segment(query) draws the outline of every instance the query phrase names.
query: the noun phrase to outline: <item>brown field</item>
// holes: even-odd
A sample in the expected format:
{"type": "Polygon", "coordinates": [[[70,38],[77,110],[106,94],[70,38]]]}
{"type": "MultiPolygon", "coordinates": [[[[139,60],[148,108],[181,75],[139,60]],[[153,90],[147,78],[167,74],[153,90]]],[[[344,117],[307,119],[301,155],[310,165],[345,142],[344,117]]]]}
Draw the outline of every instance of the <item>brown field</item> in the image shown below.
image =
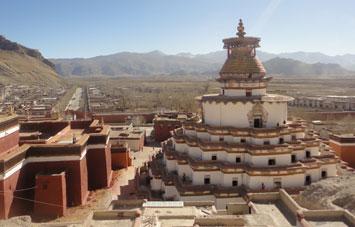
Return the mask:
{"type": "MultiPolygon", "coordinates": [[[[207,93],[219,93],[219,84],[213,79],[208,80],[185,76],[172,78],[165,77],[143,78],[84,78],[70,78],[68,83],[80,86],[95,86],[101,89],[105,93],[110,96],[116,96],[126,101],[127,106],[131,109],[137,108],[142,109],[157,110],[161,108],[190,111],[196,111],[196,105],[194,97],[207,93]]],[[[269,85],[268,92],[296,96],[331,95],[355,95],[355,80],[351,78],[335,78],[311,79],[307,77],[275,77],[269,85]]]]}

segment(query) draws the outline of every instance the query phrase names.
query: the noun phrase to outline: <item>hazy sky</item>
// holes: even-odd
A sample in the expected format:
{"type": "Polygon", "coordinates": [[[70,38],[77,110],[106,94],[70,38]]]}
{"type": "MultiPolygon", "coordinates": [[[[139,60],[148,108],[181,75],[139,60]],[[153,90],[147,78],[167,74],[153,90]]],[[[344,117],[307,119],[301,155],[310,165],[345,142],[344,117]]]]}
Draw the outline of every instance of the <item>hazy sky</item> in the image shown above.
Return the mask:
{"type": "Polygon", "coordinates": [[[4,35],[9,39],[40,50],[47,57],[88,57],[125,51],[146,52],[154,50],[160,50],[169,54],[173,54],[181,52],[204,53],[223,49],[221,39],[235,35],[238,19],[243,18],[247,34],[261,37],[261,50],[275,53],[297,51],[318,51],[332,55],[350,53],[355,54],[355,0],[227,0],[95,0],[0,0],[0,34],[4,35]]]}

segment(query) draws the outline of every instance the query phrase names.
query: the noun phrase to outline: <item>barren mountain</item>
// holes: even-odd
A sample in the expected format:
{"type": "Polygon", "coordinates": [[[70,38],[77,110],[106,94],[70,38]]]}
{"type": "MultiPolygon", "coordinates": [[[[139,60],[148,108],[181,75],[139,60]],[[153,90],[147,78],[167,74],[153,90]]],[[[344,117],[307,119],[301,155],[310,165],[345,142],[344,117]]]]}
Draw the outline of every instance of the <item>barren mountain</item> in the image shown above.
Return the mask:
{"type": "MultiPolygon", "coordinates": [[[[226,53],[221,51],[213,52],[206,54],[195,55],[188,53],[182,53],[175,55],[168,55],[158,51],[146,53],[139,53],[123,52],[111,55],[101,56],[90,58],[58,59],[52,59],[59,74],[63,76],[141,76],[164,75],[170,76],[181,75],[203,75],[208,76],[217,74],[226,58],[226,53]]],[[[296,60],[281,58],[276,55],[263,52],[258,52],[258,57],[264,62],[265,67],[269,74],[290,75],[334,76],[355,75],[355,73],[345,69],[338,64],[322,63],[309,64],[296,60]]]]}
{"type": "Polygon", "coordinates": [[[17,43],[11,41],[0,35],[0,82],[5,83],[39,84],[53,86],[59,86],[63,81],[56,72],[54,68],[54,64],[48,60],[43,57],[41,53],[37,50],[28,48],[21,45],[17,43]]]}

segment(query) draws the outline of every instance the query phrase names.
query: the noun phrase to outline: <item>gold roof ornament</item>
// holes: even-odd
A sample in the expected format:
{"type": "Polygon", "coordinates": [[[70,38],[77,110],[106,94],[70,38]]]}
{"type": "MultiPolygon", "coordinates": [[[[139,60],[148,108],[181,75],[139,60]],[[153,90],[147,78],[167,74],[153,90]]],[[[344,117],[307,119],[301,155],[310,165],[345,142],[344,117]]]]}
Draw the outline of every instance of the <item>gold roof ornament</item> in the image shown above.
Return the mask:
{"type": "Polygon", "coordinates": [[[237,29],[238,32],[235,34],[237,34],[239,38],[244,38],[244,35],[247,33],[244,31],[244,27],[242,19],[239,19],[239,23],[237,29]]]}
{"type": "Polygon", "coordinates": [[[224,78],[234,76],[234,79],[239,78],[240,80],[240,75],[246,75],[257,74],[253,76],[262,77],[266,74],[266,71],[262,64],[256,57],[256,51],[255,49],[259,47],[260,38],[248,36],[245,36],[246,32],[244,31],[244,27],[242,19],[240,19],[237,29],[237,37],[233,37],[229,38],[223,40],[224,48],[228,50],[228,56],[225,62],[220,71],[220,76],[224,78]]]}

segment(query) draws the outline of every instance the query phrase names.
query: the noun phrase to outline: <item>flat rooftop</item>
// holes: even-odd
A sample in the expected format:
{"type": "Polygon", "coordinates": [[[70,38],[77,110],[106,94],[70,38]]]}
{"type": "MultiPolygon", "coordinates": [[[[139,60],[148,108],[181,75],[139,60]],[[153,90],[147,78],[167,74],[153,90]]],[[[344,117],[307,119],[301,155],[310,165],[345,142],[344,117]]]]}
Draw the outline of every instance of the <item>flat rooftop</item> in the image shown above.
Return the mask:
{"type": "Polygon", "coordinates": [[[71,144],[73,143],[73,139],[75,136],[76,141],[78,141],[82,138],[84,130],[85,129],[69,129],[68,131],[64,131],[64,133],[63,134],[59,133],[57,138],[56,136],[55,139],[51,140],[50,143],[53,144],[71,144]]]}

